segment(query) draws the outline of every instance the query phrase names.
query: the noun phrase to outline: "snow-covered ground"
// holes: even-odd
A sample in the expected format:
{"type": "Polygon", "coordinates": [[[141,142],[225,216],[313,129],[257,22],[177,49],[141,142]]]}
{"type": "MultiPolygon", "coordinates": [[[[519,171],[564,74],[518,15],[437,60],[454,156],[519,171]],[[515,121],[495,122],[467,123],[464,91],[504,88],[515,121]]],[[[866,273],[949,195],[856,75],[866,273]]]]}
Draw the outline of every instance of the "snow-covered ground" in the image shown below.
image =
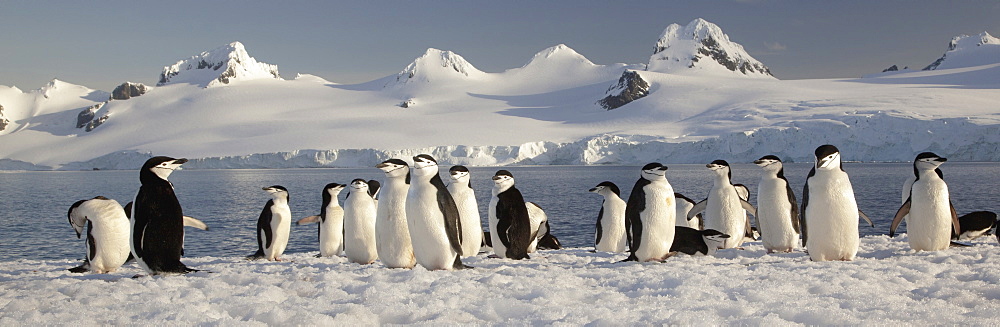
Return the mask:
{"type": "Polygon", "coordinates": [[[715,257],[674,256],[665,263],[619,263],[625,256],[596,253],[581,248],[541,252],[524,261],[489,259],[483,254],[465,261],[476,269],[451,272],[441,271],[386,269],[378,263],[366,266],[348,263],[345,258],[315,258],[312,253],[297,253],[286,256],[292,262],[249,262],[233,257],[184,258],[190,266],[208,271],[181,276],[131,277],[141,271],[132,263],[109,275],[67,273],[65,269],[78,263],[70,260],[22,260],[0,263],[0,325],[74,324],[227,325],[365,325],[419,323],[433,324],[630,325],[642,324],[733,325],[995,325],[1000,313],[1000,247],[994,237],[978,239],[974,247],[915,253],[909,250],[905,237],[872,236],[863,238],[856,262],[811,262],[805,253],[766,255],[759,242],[749,243],[745,250],[723,250],[715,257]]]}

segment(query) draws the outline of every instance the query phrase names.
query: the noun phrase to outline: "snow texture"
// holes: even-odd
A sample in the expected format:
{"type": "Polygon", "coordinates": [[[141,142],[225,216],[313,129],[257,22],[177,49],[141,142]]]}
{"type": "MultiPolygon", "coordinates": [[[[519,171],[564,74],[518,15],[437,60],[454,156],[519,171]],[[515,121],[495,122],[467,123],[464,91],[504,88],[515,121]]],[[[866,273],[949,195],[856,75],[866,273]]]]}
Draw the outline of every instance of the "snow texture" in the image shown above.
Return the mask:
{"type": "Polygon", "coordinates": [[[71,260],[19,260],[0,264],[0,325],[78,324],[82,325],[169,324],[254,325],[375,325],[390,324],[637,325],[658,324],[681,325],[993,325],[1000,316],[1000,252],[994,237],[977,239],[975,246],[935,252],[912,252],[904,238],[863,237],[858,259],[851,262],[812,262],[804,252],[767,255],[759,242],[748,243],[745,250],[721,249],[715,257],[679,255],[661,263],[618,262],[626,256],[592,252],[582,248],[537,252],[528,260],[519,261],[485,258],[486,253],[462,261],[477,268],[459,271],[428,271],[420,267],[409,270],[348,263],[345,257],[314,258],[315,252],[286,255],[291,262],[249,262],[237,257],[200,257],[183,259],[192,267],[208,271],[179,276],[131,277],[142,271],[131,262],[111,274],[74,274],[65,270],[79,263],[71,260]]]}
{"type": "Polygon", "coordinates": [[[956,38],[937,70],[883,72],[857,79],[775,80],[715,25],[699,19],[685,26],[672,25],[665,31],[654,56],[703,56],[702,50],[711,53],[687,69],[654,59],[645,71],[641,65],[596,64],[562,43],[541,51],[521,67],[497,73],[483,72],[454,52],[430,49],[398,74],[362,84],[343,85],[302,73],[293,80],[280,79],[275,66],[256,62],[238,41],[165,68],[165,83],[147,89],[141,97],[109,101],[110,93],[56,80],[37,90],[25,92],[15,87],[0,86],[0,103],[7,126],[0,132],[0,169],[109,169],[135,169],[152,154],[194,159],[185,168],[371,167],[382,160],[429,153],[445,163],[475,166],[549,164],[588,164],[701,163],[723,156],[734,162],[748,162],[770,153],[789,161],[812,161],[812,150],[820,144],[836,144],[849,161],[910,161],[917,152],[931,151],[959,161],[1000,161],[1000,60],[995,39],[988,35],[956,38]],[[725,61],[748,67],[745,75],[709,58],[714,54],[725,54],[725,61]],[[624,96],[613,111],[601,106],[602,98],[624,96]]]}

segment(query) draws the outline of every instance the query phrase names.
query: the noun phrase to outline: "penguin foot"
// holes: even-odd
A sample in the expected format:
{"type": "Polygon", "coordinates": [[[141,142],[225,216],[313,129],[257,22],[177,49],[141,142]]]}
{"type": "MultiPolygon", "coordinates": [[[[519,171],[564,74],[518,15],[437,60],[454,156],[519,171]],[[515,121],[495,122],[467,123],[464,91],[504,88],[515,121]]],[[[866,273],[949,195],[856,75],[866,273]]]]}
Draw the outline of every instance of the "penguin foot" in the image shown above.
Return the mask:
{"type": "Polygon", "coordinates": [[[950,243],[950,247],[970,247],[974,245],[970,243],[966,243],[955,241],[951,241],[950,243]]]}
{"type": "Polygon", "coordinates": [[[500,259],[500,257],[499,256],[495,254],[490,254],[492,255],[488,255],[487,258],[496,259],[500,259]]]}
{"type": "Polygon", "coordinates": [[[81,265],[76,267],[68,268],[67,270],[73,273],[84,273],[88,271],[89,271],[89,263],[85,263],[81,265]]]}

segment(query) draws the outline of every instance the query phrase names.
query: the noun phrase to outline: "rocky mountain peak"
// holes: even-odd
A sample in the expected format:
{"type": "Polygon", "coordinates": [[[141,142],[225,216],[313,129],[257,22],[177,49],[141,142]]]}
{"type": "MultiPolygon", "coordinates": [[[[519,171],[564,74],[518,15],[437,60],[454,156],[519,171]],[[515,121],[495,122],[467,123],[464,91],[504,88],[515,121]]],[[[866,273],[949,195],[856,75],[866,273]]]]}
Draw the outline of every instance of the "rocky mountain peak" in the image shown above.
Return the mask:
{"type": "Polygon", "coordinates": [[[647,67],[648,71],[671,73],[694,71],[719,74],[728,74],[740,76],[773,78],[768,67],[748,54],[741,45],[730,40],[720,27],[699,17],[683,27],[677,24],[671,24],[663,32],[657,42],[647,67]]]}
{"type": "Polygon", "coordinates": [[[208,87],[224,85],[240,80],[267,79],[281,79],[277,66],[260,62],[249,55],[242,43],[234,42],[180,61],[173,65],[164,67],[158,81],[157,86],[175,83],[188,83],[208,87]]]}

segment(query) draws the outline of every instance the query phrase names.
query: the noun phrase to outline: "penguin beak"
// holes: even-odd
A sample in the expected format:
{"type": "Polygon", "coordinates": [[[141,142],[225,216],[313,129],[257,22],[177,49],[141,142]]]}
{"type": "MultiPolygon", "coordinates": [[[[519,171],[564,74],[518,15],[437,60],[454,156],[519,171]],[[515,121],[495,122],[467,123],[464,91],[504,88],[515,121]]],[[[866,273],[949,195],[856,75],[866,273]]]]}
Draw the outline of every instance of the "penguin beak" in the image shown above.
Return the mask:
{"type": "Polygon", "coordinates": [[[189,161],[189,160],[185,158],[180,158],[182,159],[178,159],[174,160],[173,164],[177,165],[181,165],[189,161]]]}
{"type": "Polygon", "coordinates": [[[595,193],[599,190],[596,187],[594,188],[589,189],[588,193],[589,192],[591,192],[595,193]]]}
{"type": "Polygon", "coordinates": [[[942,163],[947,161],[947,158],[938,158],[934,161],[940,162],[942,163]]]}

